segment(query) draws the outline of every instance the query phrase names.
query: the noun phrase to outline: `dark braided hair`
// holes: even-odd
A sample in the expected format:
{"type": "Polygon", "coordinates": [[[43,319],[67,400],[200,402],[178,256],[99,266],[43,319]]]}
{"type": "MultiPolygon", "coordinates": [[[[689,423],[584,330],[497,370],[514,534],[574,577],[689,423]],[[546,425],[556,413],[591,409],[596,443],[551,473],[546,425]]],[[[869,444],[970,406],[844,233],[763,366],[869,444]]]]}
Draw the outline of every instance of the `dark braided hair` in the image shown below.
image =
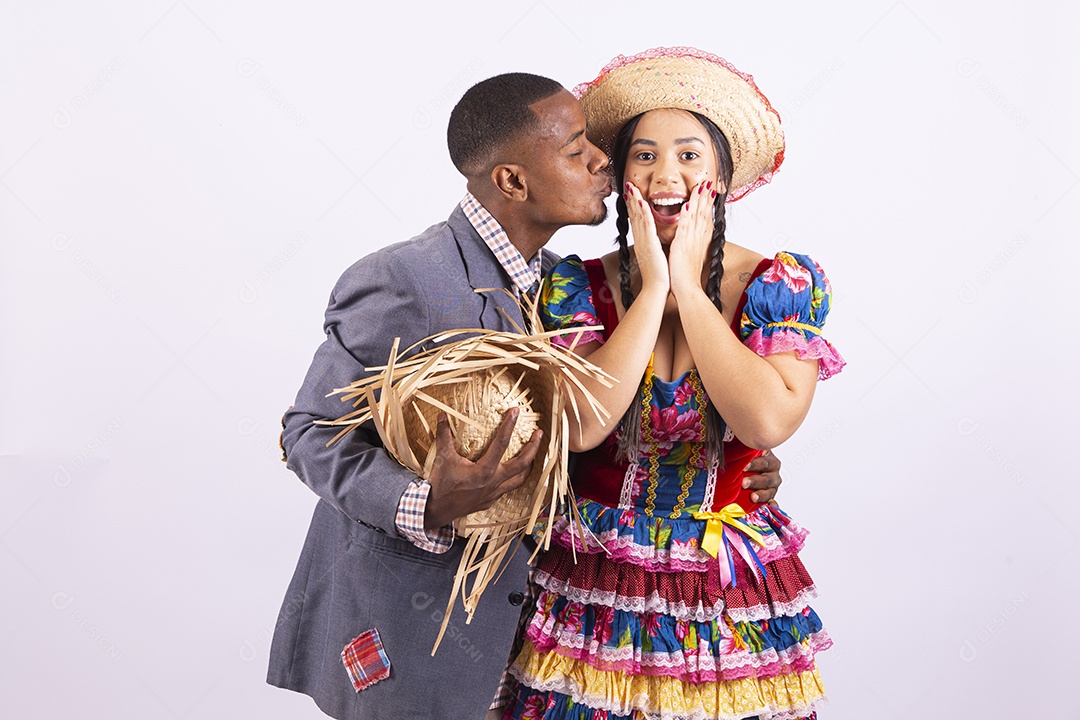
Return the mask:
{"type": "MultiPolygon", "coordinates": [[[[706,293],[718,311],[722,310],[720,287],[723,275],[723,263],[726,227],[726,200],[733,173],[733,164],[729,142],[717,125],[699,113],[688,111],[704,127],[710,138],[718,159],[718,174],[717,183],[726,189],[714,199],[714,224],[709,256],[709,273],[705,288],[706,293]]],[[[616,137],[613,151],[612,168],[616,182],[616,223],[619,252],[621,300],[625,310],[630,308],[634,298],[631,288],[628,239],[629,219],[624,195],[625,169],[629,153],[629,146],[642,114],[628,120],[616,137]]],[[[627,410],[620,422],[618,434],[618,456],[633,463],[639,456],[641,440],[641,418],[639,404],[634,402],[627,410]]],[[[727,426],[711,403],[706,411],[706,445],[710,457],[723,461],[723,439],[727,426]]]]}
{"type": "Polygon", "coordinates": [[[620,278],[621,300],[625,311],[629,309],[634,299],[631,289],[628,239],[630,227],[625,197],[625,169],[628,157],[629,145],[638,124],[643,116],[643,114],[634,117],[623,126],[616,137],[613,152],[612,168],[616,183],[616,226],[618,233],[616,240],[619,246],[620,278]]]}

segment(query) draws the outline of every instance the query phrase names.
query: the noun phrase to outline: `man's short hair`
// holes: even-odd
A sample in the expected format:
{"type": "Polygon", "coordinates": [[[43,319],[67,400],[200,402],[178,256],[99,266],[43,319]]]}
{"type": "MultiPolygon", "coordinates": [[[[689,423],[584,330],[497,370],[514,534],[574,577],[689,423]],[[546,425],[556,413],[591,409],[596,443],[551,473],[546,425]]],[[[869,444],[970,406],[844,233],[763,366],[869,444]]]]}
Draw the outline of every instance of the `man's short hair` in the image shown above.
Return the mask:
{"type": "Polygon", "coordinates": [[[537,126],[538,119],[529,106],[564,89],[558,82],[545,77],[524,73],[507,73],[481,81],[467,91],[451,112],[447,133],[448,146],[452,162],[463,175],[470,177],[483,173],[493,165],[494,157],[506,143],[537,126]]]}

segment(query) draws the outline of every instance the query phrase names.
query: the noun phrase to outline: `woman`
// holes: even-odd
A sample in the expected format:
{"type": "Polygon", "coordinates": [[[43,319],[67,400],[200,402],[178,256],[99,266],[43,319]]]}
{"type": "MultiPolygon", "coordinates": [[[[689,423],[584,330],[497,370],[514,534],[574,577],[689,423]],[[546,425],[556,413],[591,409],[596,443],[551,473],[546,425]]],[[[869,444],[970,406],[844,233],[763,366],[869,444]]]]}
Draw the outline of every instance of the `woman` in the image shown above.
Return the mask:
{"type": "Polygon", "coordinates": [[[554,541],[535,571],[540,595],[525,630],[524,645],[510,670],[520,683],[506,718],[810,718],[824,696],[813,655],[832,644],[808,602],[816,590],[797,556],[807,532],[776,507],[757,505],[741,486],[739,468],[792,435],[808,412],[816,381],[840,370],[844,361],[819,333],[829,310],[831,288],[822,270],[806,256],[786,252],[769,259],[725,240],[725,204],[769,181],[784,157],[779,118],[751,79],[713,55],[678,47],[615,60],[594,81],[577,88],[593,141],[611,154],[618,195],[618,251],[595,261],[566,258],[547,278],[540,298],[548,328],[604,326],[584,334],[573,349],[622,381],[612,388],[589,387],[614,416],[606,423],[583,414],[571,427],[571,449],[581,452],[573,475],[577,506],[554,527],[554,541]]]}

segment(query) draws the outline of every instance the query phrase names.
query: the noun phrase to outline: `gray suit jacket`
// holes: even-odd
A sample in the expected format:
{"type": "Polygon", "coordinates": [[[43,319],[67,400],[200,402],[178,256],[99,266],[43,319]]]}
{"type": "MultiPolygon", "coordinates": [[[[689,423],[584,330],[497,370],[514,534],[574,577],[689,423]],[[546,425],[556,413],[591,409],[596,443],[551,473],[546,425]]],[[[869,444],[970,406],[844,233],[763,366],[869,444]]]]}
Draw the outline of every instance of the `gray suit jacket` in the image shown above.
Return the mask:
{"type": "MultiPolygon", "coordinates": [[[[476,294],[474,288],[510,287],[508,276],[458,207],[448,219],[409,241],[378,250],[345,271],[333,290],[325,317],[326,340],[318,349],[293,407],[285,414],[282,440],[289,467],[319,496],[305,544],[278,619],[271,648],[268,683],[310,695],[324,712],[342,720],[385,720],[389,718],[482,718],[495,692],[510,651],[526,583],[526,553],[520,550],[500,580],[486,591],[472,624],[467,625],[459,604],[436,656],[430,656],[464,543],[460,540],[443,555],[422,551],[397,533],[395,515],[400,497],[415,476],[387,455],[374,431],[360,430],[327,449],[326,443],[338,430],[312,424],[312,420],[337,418],[352,409],[327,393],[363,377],[365,367],[384,364],[396,336],[402,349],[438,331],[460,328],[513,329],[498,309],[521,321],[516,301],[502,293],[476,294]],[[391,665],[390,677],[356,694],[339,655],[354,637],[374,626],[378,629],[391,665]]],[[[544,271],[554,263],[554,255],[544,253],[544,271]]]]}

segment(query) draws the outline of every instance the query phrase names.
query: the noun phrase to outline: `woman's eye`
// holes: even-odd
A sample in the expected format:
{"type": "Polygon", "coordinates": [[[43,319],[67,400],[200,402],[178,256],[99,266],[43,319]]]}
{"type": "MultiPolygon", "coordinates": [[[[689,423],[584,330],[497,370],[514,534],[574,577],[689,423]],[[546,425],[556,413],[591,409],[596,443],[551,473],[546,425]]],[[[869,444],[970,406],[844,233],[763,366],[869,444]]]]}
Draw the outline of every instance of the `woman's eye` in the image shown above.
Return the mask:
{"type": "Polygon", "coordinates": [[[640,161],[645,162],[649,161],[653,159],[652,153],[646,152],[641,152],[636,155],[636,158],[640,161]]]}
{"type": "Polygon", "coordinates": [[[698,158],[698,153],[691,151],[685,151],[682,155],[683,159],[689,161],[694,160],[698,158]]]}

